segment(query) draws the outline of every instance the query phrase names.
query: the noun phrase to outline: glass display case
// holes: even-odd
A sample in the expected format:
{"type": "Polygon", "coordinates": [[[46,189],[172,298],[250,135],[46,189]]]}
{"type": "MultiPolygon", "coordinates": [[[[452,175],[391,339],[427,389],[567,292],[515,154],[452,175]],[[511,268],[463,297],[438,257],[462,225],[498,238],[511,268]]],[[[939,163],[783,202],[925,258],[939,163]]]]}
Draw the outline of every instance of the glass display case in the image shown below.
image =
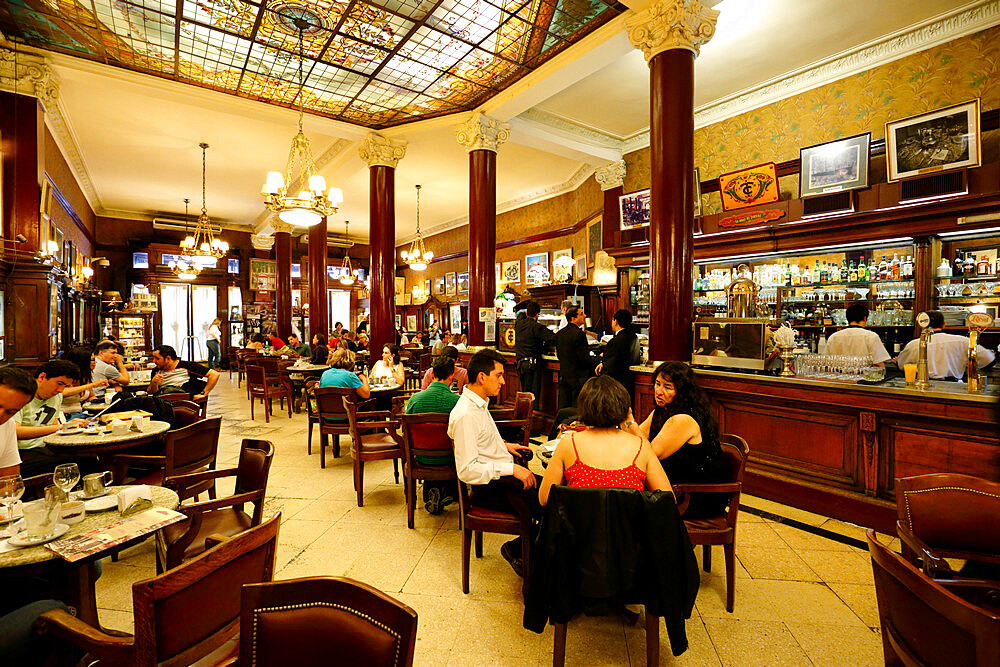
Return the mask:
{"type": "Polygon", "coordinates": [[[935,308],[944,314],[946,327],[965,328],[968,315],[973,312],[985,312],[997,319],[1000,308],[1000,236],[974,236],[970,238],[944,241],[941,248],[941,255],[935,268],[933,297],[935,308]]]}
{"type": "Polygon", "coordinates": [[[147,356],[152,347],[151,332],[152,313],[115,313],[104,314],[102,325],[102,330],[105,335],[110,334],[116,336],[119,342],[124,346],[126,358],[131,361],[147,356]]]}

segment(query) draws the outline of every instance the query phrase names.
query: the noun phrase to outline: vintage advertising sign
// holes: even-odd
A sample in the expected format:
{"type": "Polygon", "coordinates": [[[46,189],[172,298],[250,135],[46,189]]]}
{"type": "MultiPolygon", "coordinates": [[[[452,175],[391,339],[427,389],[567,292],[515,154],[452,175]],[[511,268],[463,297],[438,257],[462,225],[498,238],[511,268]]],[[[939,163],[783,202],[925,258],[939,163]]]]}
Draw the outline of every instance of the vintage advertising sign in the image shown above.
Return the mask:
{"type": "Polygon", "coordinates": [[[739,214],[720,219],[718,223],[719,228],[722,229],[763,225],[777,220],[785,216],[785,211],[777,209],[768,209],[770,210],[756,211],[739,214]]]}
{"type": "Polygon", "coordinates": [[[275,291],[276,287],[276,262],[272,260],[260,259],[253,258],[250,262],[250,289],[257,291],[275,291]]]}
{"type": "Polygon", "coordinates": [[[719,177],[719,187],[724,211],[728,211],[766,203],[777,202],[780,198],[775,163],[770,162],[742,170],[725,174],[719,177]]]}

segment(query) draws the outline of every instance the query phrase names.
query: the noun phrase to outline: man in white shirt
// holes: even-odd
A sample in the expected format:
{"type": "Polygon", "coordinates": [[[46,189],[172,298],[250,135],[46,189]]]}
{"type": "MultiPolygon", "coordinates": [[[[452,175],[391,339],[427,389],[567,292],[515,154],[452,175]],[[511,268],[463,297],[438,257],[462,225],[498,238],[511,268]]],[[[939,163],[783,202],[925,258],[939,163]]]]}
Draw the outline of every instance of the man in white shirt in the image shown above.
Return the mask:
{"type": "Polygon", "coordinates": [[[127,386],[130,380],[127,370],[121,357],[118,353],[118,347],[114,341],[106,340],[98,344],[95,350],[96,364],[92,374],[94,380],[108,380],[108,386],[96,386],[93,393],[98,397],[103,397],[106,391],[120,391],[114,385],[127,386]]]}
{"type": "Polygon", "coordinates": [[[865,329],[869,310],[864,303],[854,303],[847,308],[846,315],[849,327],[834,333],[827,339],[826,354],[860,356],[871,355],[874,365],[883,367],[885,362],[891,358],[877,333],[865,329]]]}
{"type": "Polygon", "coordinates": [[[562,301],[560,308],[561,308],[562,313],[559,320],[559,324],[557,328],[557,332],[561,330],[569,324],[569,321],[566,315],[568,309],[575,304],[569,299],[562,301]]]}
{"type": "MultiPolygon", "coordinates": [[[[488,409],[489,398],[498,395],[504,383],[503,358],[494,350],[483,350],[472,357],[467,367],[469,381],[449,417],[448,434],[454,441],[456,466],[458,478],[472,486],[472,499],[477,505],[500,511],[515,512],[507,496],[513,493],[525,500],[534,518],[542,515],[537,496],[538,478],[525,467],[514,461],[527,448],[504,442],[488,409]]],[[[520,537],[503,544],[500,554],[508,561],[519,576],[523,576],[520,537]]]]}
{"type": "Polygon", "coordinates": [[[36,382],[24,370],[11,366],[0,368],[0,476],[20,474],[20,460],[16,431],[16,422],[12,419],[35,395],[37,387],[36,382]]]}
{"type": "MultiPolygon", "coordinates": [[[[928,377],[932,379],[943,379],[952,378],[961,380],[967,373],[969,337],[940,332],[944,325],[944,315],[938,311],[927,311],[930,320],[929,328],[934,330],[927,343],[927,357],[928,377]]],[[[919,338],[910,341],[899,355],[897,364],[902,368],[906,364],[917,364],[919,356],[919,338]]],[[[996,358],[996,354],[981,345],[977,345],[977,367],[982,368],[991,364],[996,358]]]]}

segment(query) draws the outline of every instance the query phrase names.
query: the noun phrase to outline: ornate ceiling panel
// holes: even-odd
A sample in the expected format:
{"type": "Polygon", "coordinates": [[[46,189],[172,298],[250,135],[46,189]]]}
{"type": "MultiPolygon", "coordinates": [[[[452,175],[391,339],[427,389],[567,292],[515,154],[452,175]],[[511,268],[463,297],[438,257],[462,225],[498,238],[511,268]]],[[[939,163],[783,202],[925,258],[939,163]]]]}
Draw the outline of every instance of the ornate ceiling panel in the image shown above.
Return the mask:
{"type": "Polygon", "coordinates": [[[281,106],[304,105],[309,112],[374,128],[385,127],[473,108],[626,9],[613,0],[311,0],[12,0],[0,4],[0,29],[7,37],[36,46],[281,106]],[[304,40],[300,57],[299,26],[304,40]],[[305,85],[298,85],[300,67],[305,85]]]}

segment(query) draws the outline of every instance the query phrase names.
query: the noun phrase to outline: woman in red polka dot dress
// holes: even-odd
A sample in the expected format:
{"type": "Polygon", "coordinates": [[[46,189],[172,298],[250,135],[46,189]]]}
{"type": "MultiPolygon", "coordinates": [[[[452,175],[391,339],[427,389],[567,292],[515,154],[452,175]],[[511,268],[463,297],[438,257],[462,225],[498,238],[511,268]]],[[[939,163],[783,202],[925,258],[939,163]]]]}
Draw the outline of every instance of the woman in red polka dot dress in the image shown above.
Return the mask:
{"type": "Polygon", "coordinates": [[[545,506],[552,484],[565,484],[571,487],[607,487],[671,491],[667,476],[646,439],[623,430],[630,411],[630,398],[624,387],[616,380],[608,376],[598,376],[587,381],[579,394],[578,405],[579,420],[588,428],[583,431],[568,431],[559,442],[546,471],[539,489],[539,502],[545,506]]]}

